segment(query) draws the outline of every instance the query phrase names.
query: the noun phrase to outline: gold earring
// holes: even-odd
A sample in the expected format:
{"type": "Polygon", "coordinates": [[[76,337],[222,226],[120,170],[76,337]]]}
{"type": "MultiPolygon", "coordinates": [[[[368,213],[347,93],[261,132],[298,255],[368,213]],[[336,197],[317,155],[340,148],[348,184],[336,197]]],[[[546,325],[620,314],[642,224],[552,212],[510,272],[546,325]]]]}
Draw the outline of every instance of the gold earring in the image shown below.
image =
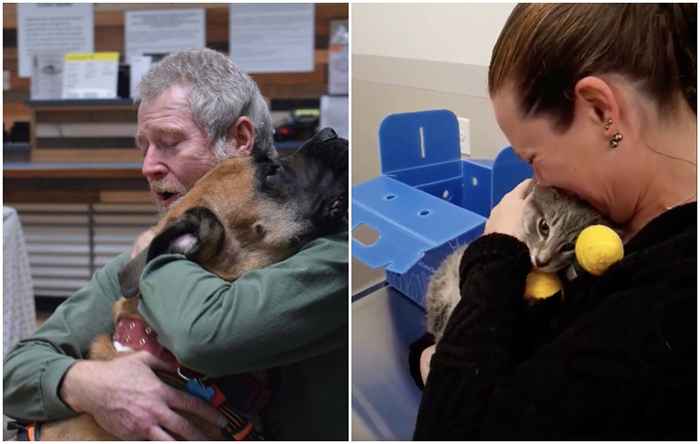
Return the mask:
{"type": "Polygon", "coordinates": [[[609,141],[609,144],[612,149],[617,148],[620,142],[622,141],[623,137],[621,133],[620,132],[616,132],[609,141]]]}
{"type": "Polygon", "coordinates": [[[604,123],[604,127],[606,131],[612,126],[613,122],[611,118],[608,118],[605,124],[604,123]]]}

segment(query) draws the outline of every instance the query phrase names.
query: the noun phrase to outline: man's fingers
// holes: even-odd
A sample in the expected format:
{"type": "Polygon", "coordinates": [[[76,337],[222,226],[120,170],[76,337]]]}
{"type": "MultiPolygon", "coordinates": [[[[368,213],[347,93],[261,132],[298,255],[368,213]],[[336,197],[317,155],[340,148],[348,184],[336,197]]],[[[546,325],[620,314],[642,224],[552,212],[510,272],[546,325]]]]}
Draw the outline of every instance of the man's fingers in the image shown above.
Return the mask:
{"type": "Polygon", "coordinates": [[[151,353],[144,350],[133,353],[134,358],[137,359],[149,367],[153,369],[173,372],[177,371],[175,365],[159,359],[151,353]]]}
{"type": "Polygon", "coordinates": [[[207,436],[190,423],[187,419],[179,415],[175,412],[169,409],[168,409],[160,413],[159,418],[161,426],[173,433],[186,440],[195,441],[204,441],[208,440],[207,436]]]}
{"type": "Polygon", "coordinates": [[[148,439],[152,441],[175,441],[174,437],[169,434],[159,426],[155,425],[149,429],[148,439]]]}
{"type": "Polygon", "coordinates": [[[203,419],[213,425],[220,428],[224,427],[227,423],[226,417],[215,408],[204,401],[190,394],[168,387],[167,403],[173,408],[183,411],[189,412],[203,419]]]}

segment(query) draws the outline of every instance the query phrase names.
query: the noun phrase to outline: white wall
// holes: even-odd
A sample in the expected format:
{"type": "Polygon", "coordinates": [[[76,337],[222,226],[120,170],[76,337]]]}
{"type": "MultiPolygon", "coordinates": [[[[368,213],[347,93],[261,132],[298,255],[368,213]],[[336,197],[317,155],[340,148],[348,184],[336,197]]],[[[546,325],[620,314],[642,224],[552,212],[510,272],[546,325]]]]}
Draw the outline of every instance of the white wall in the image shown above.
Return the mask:
{"type": "MultiPolygon", "coordinates": [[[[471,156],[478,158],[492,158],[508,143],[496,123],[487,90],[487,74],[492,48],[515,4],[355,4],[351,4],[352,97],[351,143],[352,163],[352,183],[357,184],[380,175],[377,135],[380,122],[387,114],[432,109],[448,109],[471,120],[471,156]]],[[[384,273],[381,269],[371,270],[353,258],[353,292],[381,279],[384,273]]],[[[360,431],[353,421],[353,436],[360,431]]]]}
{"type": "Polygon", "coordinates": [[[459,116],[470,119],[471,125],[470,143],[472,157],[493,158],[508,142],[500,130],[494,116],[487,88],[488,66],[494,44],[515,4],[511,3],[477,4],[355,4],[351,6],[352,50],[352,183],[359,183],[377,176],[379,172],[379,162],[377,150],[377,132],[381,121],[387,114],[433,109],[449,109],[459,116]]]}
{"type": "Polygon", "coordinates": [[[493,46],[515,3],[473,4],[352,4],[352,53],[381,56],[488,66],[493,46]]]}

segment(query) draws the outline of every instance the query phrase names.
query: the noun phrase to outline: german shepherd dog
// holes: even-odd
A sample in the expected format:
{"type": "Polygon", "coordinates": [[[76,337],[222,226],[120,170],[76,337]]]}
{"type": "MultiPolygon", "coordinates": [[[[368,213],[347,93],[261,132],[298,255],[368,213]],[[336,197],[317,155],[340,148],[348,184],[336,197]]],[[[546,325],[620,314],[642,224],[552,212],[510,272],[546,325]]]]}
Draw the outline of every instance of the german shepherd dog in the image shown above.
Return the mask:
{"type": "MultiPolygon", "coordinates": [[[[133,319],[140,318],[137,311],[138,279],[147,262],[164,253],[180,253],[225,280],[232,281],[248,271],[270,265],[289,257],[314,238],[346,230],[348,205],[348,140],[338,138],[332,129],[323,129],[294,153],[281,159],[258,154],[252,157],[238,157],[225,160],[200,179],[182,199],[174,204],[154,228],[155,236],[146,250],[126,264],[119,277],[124,297],[113,305],[114,324],[123,317],[133,319]]],[[[84,414],[73,418],[42,424],[39,440],[116,440],[113,436],[104,431],[90,415],[84,414]]],[[[90,350],[90,359],[114,360],[126,352],[116,351],[111,334],[95,338],[90,350]]],[[[185,415],[212,440],[231,439],[223,430],[214,430],[192,415],[185,415]]]]}

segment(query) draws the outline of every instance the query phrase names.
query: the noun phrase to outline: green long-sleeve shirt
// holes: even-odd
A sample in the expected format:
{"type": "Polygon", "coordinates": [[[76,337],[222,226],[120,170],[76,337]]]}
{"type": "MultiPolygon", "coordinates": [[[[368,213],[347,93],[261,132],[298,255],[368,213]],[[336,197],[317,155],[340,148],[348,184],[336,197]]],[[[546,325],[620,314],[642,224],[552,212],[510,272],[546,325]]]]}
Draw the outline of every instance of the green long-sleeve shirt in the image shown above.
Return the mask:
{"type": "MultiPolygon", "coordinates": [[[[347,420],[348,414],[348,297],[347,231],[338,235],[315,240],[294,256],[269,267],[248,273],[233,283],[225,282],[179,255],[164,255],[150,262],[142,274],[140,284],[142,300],[139,309],[146,320],[159,334],[159,340],[186,366],[214,377],[263,369],[270,370],[276,382],[272,399],[262,415],[267,439],[348,440],[347,420]]],[[[76,415],[57,395],[62,377],[75,360],[85,358],[90,344],[96,335],[112,331],[111,304],[121,296],[117,276],[129,256],[124,253],[96,273],[90,283],[62,304],[31,338],[21,341],[6,357],[4,367],[4,412],[9,416],[31,420],[51,420],[76,415]]]]}

